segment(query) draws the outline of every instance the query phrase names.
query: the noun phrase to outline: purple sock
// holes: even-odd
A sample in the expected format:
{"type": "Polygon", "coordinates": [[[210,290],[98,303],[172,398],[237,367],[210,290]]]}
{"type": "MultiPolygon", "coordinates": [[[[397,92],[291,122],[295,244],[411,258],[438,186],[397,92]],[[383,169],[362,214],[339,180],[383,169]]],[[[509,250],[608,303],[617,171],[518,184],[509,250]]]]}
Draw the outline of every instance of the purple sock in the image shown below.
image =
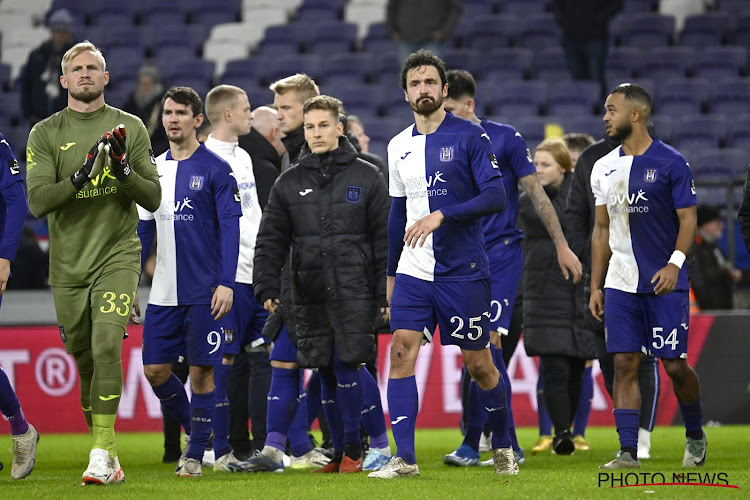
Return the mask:
{"type": "Polygon", "coordinates": [[[286,448],[287,436],[278,432],[273,431],[269,431],[266,438],[265,442],[265,446],[272,447],[283,452],[286,448]]]}
{"type": "Polygon", "coordinates": [[[593,388],[592,367],[585,367],[579,401],[575,417],[574,424],[573,435],[579,435],[584,436],[589,418],[593,395],[593,388]]]}
{"type": "Polygon", "coordinates": [[[366,368],[361,368],[360,373],[363,390],[363,406],[361,412],[361,420],[366,433],[370,436],[370,447],[382,448],[389,445],[387,436],[384,416],[379,388],[373,376],[366,368]]]}
{"type": "Polygon", "coordinates": [[[633,409],[614,409],[613,413],[622,451],[630,453],[632,457],[637,459],[637,447],[640,411],[633,409]]]}
{"type": "Polygon", "coordinates": [[[306,410],[307,418],[307,429],[311,427],[313,422],[317,419],[322,407],[321,385],[319,373],[314,371],[309,380],[306,389],[306,395],[307,393],[306,402],[307,406],[306,410]]]}
{"type": "Polygon", "coordinates": [[[477,392],[478,388],[477,383],[471,379],[469,386],[469,395],[467,407],[466,429],[463,444],[468,446],[474,450],[478,451],[480,439],[488,417],[488,412],[481,406],[477,392]]]}
{"type": "Polygon", "coordinates": [[[299,403],[298,399],[299,391],[299,369],[287,369],[274,367],[272,370],[272,376],[270,389],[267,398],[267,426],[268,436],[272,432],[285,436],[283,450],[286,443],[286,438],[289,434],[291,424],[296,414],[299,403]]]}
{"type": "Polygon", "coordinates": [[[546,406],[544,394],[543,375],[543,371],[540,363],[537,387],[537,398],[538,416],[539,432],[540,436],[548,436],[552,435],[552,421],[546,406]]]}
{"type": "Polygon", "coordinates": [[[229,409],[229,404],[226,392],[226,384],[229,373],[231,371],[232,365],[221,364],[214,367],[215,392],[216,396],[214,410],[212,419],[213,425],[213,448],[215,453],[215,457],[218,458],[232,451],[228,441],[230,416],[229,409]]]}
{"type": "Polygon", "coordinates": [[[313,449],[309,439],[308,440],[307,413],[306,414],[307,405],[306,399],[308,397],[304,391],[304,387],[302,384],[302,372],[300,369],[300,390],[302,391],[299,397],[299,402],[295,416],[291,423],[289,430],[289,442],[293,455],[298,457],[303,455],[313,449]]]}
{"type": "Polygon", "coordinates": [[[320,379],[321,395],[321,401],[325,415],[329,425],[331,434],[331,440],[336,454],[343,453],[344,449],[344,426],[337,401],[336,379],[331,370],[326,374],[321,373],[320,379]]]}
{"type": "Polygon", "coordinates": [[[703,438],[702,421],[702,407],[700,397],[693,403],[685,403],[678,401],[681,413],[685,426],[687,437],[698,440],[703,438]]]}
{"type": "Polygon", "coordinates": [[[344,435],[344,442],[345,446],[351,447],[356,451],[357,448],[361,448],[360,431],[361,425],[361,413],[363,405],[363,393],[360,372],[355,365],[346,364],[342,363],[335,367],[335,374],[337,386],[337,403],[342,420],[344,435]]]}
{"type": "Polygon", "coordinates": [[[416,464],[415,443],[415,436],[416,420],[418,412],[418,391],[415,376],[398,379],[389,379],[387,391],[387,396],[393,436],[397,447],[396,456],[400,457],[409,464],[416,464]]]}
{"type": "Polygon", "coordinates": [[[181,424],[187,435],[191,435],[191,406],[188,400],[184,386],[177,376],[172,372],[169,379],[163,385],[151,387],[155,394],[160,400],[162,408],[165,411],[181,424]]]}
{"type": "Polygon", "coordinates": [[[516,451],[520,450],[520,446],[518,443],[515,427],[512,405],[512,389],[505,362],[503,356],[503,348],[496,348],[494,352],[494,361],[502,379],[505,389],[508,418],[508,430],[511,441],[512,447],[516,451]]]}
{"type": "Polygon", "coordinates": [[[8,418],[11,429],[11,434],[16,435],[25,434],[28,430],[28,424],[24,416],[16,395],[11,386],[8,378],[4,371],[0,368],[0,411],[8,418]]]}
{"type": "Polygon", "coordinates": [[[192,421],[192,426],[189,447],[187,457],[196,459],[202,461],[203,455],[212,431],[212,417],[215,406],[215,390],[208,393],[202,394],[193,393],[190,405],[192,421]]]}
{"type": "Polygon", "coordinates": [[[492,438],[492,448],[511,448],[511,442],[508,430],[508,417],[504,386],[500,379],[495,387],[489,390],[484,390],[480,387],[477,387],[477,392],[480,403],[489,413],[489,422],[493,433],[492,438]]]}

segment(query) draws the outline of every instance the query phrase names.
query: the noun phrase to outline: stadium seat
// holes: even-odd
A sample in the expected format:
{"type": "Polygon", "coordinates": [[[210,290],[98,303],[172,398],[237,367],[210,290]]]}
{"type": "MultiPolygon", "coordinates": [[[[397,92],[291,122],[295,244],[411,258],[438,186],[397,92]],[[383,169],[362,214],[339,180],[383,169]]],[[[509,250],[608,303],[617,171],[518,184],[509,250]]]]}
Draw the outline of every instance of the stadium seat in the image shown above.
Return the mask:
{"type": "Polygon", "coordinates": [[[30,129],[25,123],[3,131],[3,134],[11,145],[16,158],[20,161],[24,161],[26,157],[26,146],[30,129]]]}
{"type": "Polygon", "coordinates": [[[313,25],[311,29],[306,31],[304,37],[304,43],[305,51],[310,53],[325,54],[353,51],[355,48],[357,33],[357,24],[338,21],[328,23],[318,22],[313,25]]]}
{"type": "Polygon", "coordinates": [[[10,78],[11,72],[11,66],[4,63],[0,63],[0,92],[3,92],[9,89],[11,82],[10,78]]]}
{"type": "Polygon", "coordinates": [[[504,0],[502,3],[502,14],[509,14],[522,17],[533,16],[545,12],[548,1],[546,0],[504,0]]]}
{"type": "Polygon", "coordinates": [[[209,40],[204,44],[203,53],[203,59],[214,61],[216,64],[216,74],[222,74],[228,61],[239,59],[247,58],[249,54],[247,47],[232,41],[213,41],[209,40]]]}
{"type": "Polygon", "coordinates": [[[376,82],[384,82],[390,85],[394,84],[400,71],[400,63],[398,62],[395,45],[389,43],[388,50],[377,53],[370,53],[373,57],[373,72],[370,77],[376,82]]]}
{"type": "Polygon", "coordinates": [[[136,51],[123,47],[119,47],[110,49],[104,52],[107,63],[107,70],[110,74],[110,78],[113,83],[118,84],[119,80],[130,74],[136,74],[144,62],[144,58],[142,52],[136,51]]]}
{"type": "Polygon", "coordinates": [[[533,116],[520,116],[509,122],[505,122],[515,127],[521,134],[525,140],[529,148],[532,152],[540,142],[544,140],[546,136],[546,128],[549,123],[556,123],[554,118],[533,116]]]}
{"type": "Polygon", "coordinates": [[[534,51],[533,62],[531,73],[533,79],[552,82],[572,79],[569,71],[564,53],[561,47],[555,46],[548,48],[534,51]]]}
{"type": "Polygon", "coordinates": [[[607,57],[606,64],[606,73],[608,79],[618,79],[622,81],[628,81],[634,77],[640,71],[640,60],[642,53],[637,49],[630,47],[610,47],[607,57]]]}
{"type": "Polygon", "coordinates": [[[479,78],[483,62],[491,61],[492,57],[487,57],[486,53],[482,53],[472,49],[445,49],[442,55],[443,60],[447,70],[458,69],[468,70],[475,78],[479,78]]]}
{"type": "Polygon", "coordinates": [[[673,37],[675,26],[675,17],[656,13],[634,13],[619,16],[613,20],[610,26],[611,33],[616,45],[621,45],[643,49],[652,49],[656,47],[665,47],[669,45],[673,37]]]}
{"type": "Polygon", "coordinates": [[[187,12],[175,5],[160,5],[156,4],[148,7],[140,13],[139,17],[142,25],[150,27],[163,27],[175,25],[177,26],[184,25],[187,20],[187,12]]]}
{"type": "Polygon", "coordinates": [[[103,49],[105,58],[107,57],[106,50],[121,47],[126,47],[133,51],[143,51],[144,47],[141,43],[141,32],[136,25],[110,27],[104,26],[91,26],[87,27],[83,30],[82,35],[97,46],[103,49]]]}
{"type": "Polygon", "coordinates": [[[335,53],[322,59],[322,80],[325,84],[333,77],[345,76],[361,83],[367,80],[373,70],[374,58],[370,53],[335,53]]]}
{"type": "Polygon", "coordinates": [[[192,24],[200,24],[206,26],[213,26],[218,24],[238,22],[240,20],[237,11],[227,9],[220,7],[216,7],[209,10],[201,10],[192,12],[189,18],[192,24]]]}
{"type": "MultiPolygon", "coordinates": [[[[287,13],[283,5],[256,5],[253,3],[248,3],[243,7],[242,16],[243,23],[249,23],[254,27],[254,31],[263,32],[267,27],[286,23],[288,19],[287,13]]],[[[256,39],[251,43],[256,43],[256,39]]]]}
{"type": "Polygon", "coordinates": [[[341,11],[340,7],[320,5],[312,5],[306,2],[305,1],[298,9],[295,14],[295,18],[296,22],[308,23],[327,22],[335,21],[341,19],[341,11]]]}
{"type": "Polygon", "coordinates": [[[741,149],[733,148],[726,148],[705,152],[697,155],[691,164],[694,170],[709,168],[715,169],[720,168],[728,168],[734,178],[739,177],[744,175],[750,162],[747,152],[741,149]]]}
{"type": "Polygon", "coordinates": [[[746,113],[750,113],[750,79],[746,78],[742,79],[727,79],[712,83],[710,90],[710,95],[708,101],[708,108],[711,113],[720,113],[728,115],[733,115],[746,113]]]}
{"type": "Polygon", "coordinates": [[[710,12],[701,14],[688,16],[685,20],[684,26],[679,36],[679,41],[680,45],[689,46],[696,48],[701,48],[709,46],[721,45],[728,34],[730,23],[730,15],[724,12],[710,12]]]}
{"type": "Polygon", "coordinates": [[[628,13],[645,13],[654,12],[658,10],[659,4],[659,0],[624,0],[623,12],[628,13]]]}
{"type": "Polygon", "coordinates": [[[513,39],[516,46],[522,47],[534,50],[541,50],[550,47],[561,46],[562,40],[562,34],[552,14],[541,14],[525,16],[519,26],[517,26],[513,39]]]}
{"type": "Polygon", "coordinates": [[[661,84],[657,95],[653,96],[655,112],[677,118],[687,114],[696,114],[701,112],[703,103],[707,99],[709,85],[707,81],[699,79],[676,78],[665,81],[661,84]]]}
{"type": "Polygon", "coordinates": [[[490,98],[486,105],[493,110],[493,114],[501,114],[507,116],[534,116],[539,114],[546,103],[547,89],[547,83],[540,81],[522,81],[518,82],[509,82],[497,85],[498,89],[498,93],[490,98]]]}
{"type": "Polygon", "coordinates": [[[488,54],[482,54],[479,60],[481,67],[479,74],[482,79],[487,79],[499,83],[510,80],[519,80],[524,79],[531,74],[532,63],[534,55],[533,51],[529,49],[519,48],[500,48],[491,50],[488,54]]]}
{"type": "Polygon", "coordinates": [[[738,148],[746,151],[750,151],[750,114],[743,114],[738,116],[733,114],[732,119],[732,126],[728,127],[727,136],[727,146],[731,148],[738,148]]]}
{"type": "MultiPolygon", "coordinates": [[[[747,47],[750,47],[750,10],[747,10],[747,4],[744,2],[745,11],[738,14],[735,20],[734,27],[730,35],[730,42],[735,45],[747,47]]],[[[741,11],[738,10],[730,11],[733,15],[741,11]]]]}
{"type": "Polygon", "coordinates": [[[650,120],[653,124],[655,132],[655,137],[664,142],[671,145],[671,139],[674,119],[670,116],[657,113],[651,115],[650,120]]]}
{"type": "Polygon", "coordinates": [[[320,73],[321,67],[321,56],[314,54],[298,54],[281,57],[273,60],[266,59],[266,67],[261,68],[262,80],[266,83],[270,83],[279,79],[298,73],[302,73],[306,74],[315,80],[320,73]]]}
{"type": "Polygon", "coordinates": [[[591,115],[595,112],[599,112],[602,108],[603,104],[600,100],[600,88],[599,83],[591,81],[568,81],[556,83],[550,86],[547,96],[547,114],[561,116],[591,115]]]}
{"type": "Polygon", "coordinates": [[[746,72],[748,60],[748,52],[747,48],[738,46],[708,46],[698,53],[695,62],[693,72],[694,77],[699,77],[714,81],[721,79],[743,76],[746,72]]]}
{"type": "Polygon", "coordinates": [[[376,4],[357,4],[351,1],[346,7],[344,17],[345,21],[357,24],[358,28],[358,38],[362,39],[366,36],[369,26],[374,23],[384,22],[386,14],[385,6],[376,4]]]}
{"type": "Polygon", "coordinates": [[[499,48],[510,46],[513,34],[518,25],[518,19],[514,17],[500,16],[490,16],[471,20],[471,25],[467,33],[464,34],[463,45],[480,53],[499,48]]]}
{"type": "Polygon", "coordinates": [[[105,10],[89,16],[92,25],[105,27],[124,26],[129,26],[135,24],[135,18],[131,12],[122,12],[109,10],[105,10]]]}
{"type": "Polygon", "coordinates": [[[679,120],[674,121],[671,136],[671,144],[679,150],[683,148],[700,149],[715,149],[720,147],[725,135],[726,124],[723,116],[694,114],[695,115],[685,115],[679,120]]]}
{"type": "Polygon", "coordinates": [[[689,47],[655,47],[647,51],[644,51],[641,55],[641,63],[639,72],[639,76],[656,80],[661,81],[672,78],[687,77],[692,66],[694,54],[694,50],[689,47]]]}

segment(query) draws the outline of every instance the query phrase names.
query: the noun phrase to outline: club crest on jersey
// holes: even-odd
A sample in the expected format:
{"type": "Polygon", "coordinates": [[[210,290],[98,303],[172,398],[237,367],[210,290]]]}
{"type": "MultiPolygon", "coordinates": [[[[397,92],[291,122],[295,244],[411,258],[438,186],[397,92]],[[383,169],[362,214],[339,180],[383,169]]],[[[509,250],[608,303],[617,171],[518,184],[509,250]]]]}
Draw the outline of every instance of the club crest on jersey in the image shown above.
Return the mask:
{"type": "Polygon", "coordinates": [[[190,189],[193,190],[198,191],[202,189],[204,181],[204,177],[203,176],[193,175],[195,176],[191,176],[190,183],[190,189]]]}
{"type": "Polygon", "coordinates": [[[154,165],[156,165],[156,162],[154,154],[153,149],[149,149],[149,154],[150,162],[154,165]]]}
{"type": "Polygon", "coordinates": [[[225,343],[230,344],[234,342],[234,330],[232,329],[223,329],[224,335],[224,339],[225,343]]]}
{"type": "Polygon", "coordinates": [[[361,187],[357,186],[353,186],[349,185],[346,189],[346,201],[350,203],[358,203],[361,198],[361,187]]]}
{"type": "Polygon", "coordinates": [[[8,164],[11,175],[17,175],[20,173],[20,169],[18,161],[14,158],[13,158],[9,160],[8,159],[8,164]]]}
{"type": "Polygon", "coordinates": [[[448,162],[453,160],[454,156],[454,150],[453,146],[448,146],[450,147],[441,147],[440,160],[443,162],[448,162]]]}
{"type": "Polygon", "coordinates": [[[644,181],[649,182],[655,182],[657,170],[655,169],[646,169],[644,175],[644,181]]]}

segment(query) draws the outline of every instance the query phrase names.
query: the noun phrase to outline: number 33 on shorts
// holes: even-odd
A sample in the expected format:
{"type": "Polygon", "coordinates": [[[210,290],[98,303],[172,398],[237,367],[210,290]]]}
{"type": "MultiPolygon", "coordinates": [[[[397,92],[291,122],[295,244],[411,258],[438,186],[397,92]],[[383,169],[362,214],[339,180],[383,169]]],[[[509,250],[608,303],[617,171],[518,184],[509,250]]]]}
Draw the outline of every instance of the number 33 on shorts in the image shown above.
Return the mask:
{"type": "Polygon", "coordinates": [[[118,296],[115,292],[107,291],[102,294],[102,299],[104,300],[104,304],[100,306],[99,311],[104,314],[115,313],[120,316],[124,317],[128,317],[130,313],[132,303],[136,294],[134,293],[132,295],[123,293],[118,296]]]}

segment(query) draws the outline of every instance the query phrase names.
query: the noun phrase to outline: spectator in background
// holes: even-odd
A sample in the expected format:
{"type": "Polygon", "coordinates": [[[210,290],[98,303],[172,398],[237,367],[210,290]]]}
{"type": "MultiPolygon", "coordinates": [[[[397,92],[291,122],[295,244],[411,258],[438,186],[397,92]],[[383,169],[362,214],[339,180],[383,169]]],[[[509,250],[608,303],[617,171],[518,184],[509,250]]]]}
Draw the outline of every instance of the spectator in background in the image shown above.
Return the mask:
{"type": "Polygon", "coordinates": [[[362,152],[369,152],[369,146],[370,138],[366,135],[363,123],[357,115],[352,114],[347,116],[347,123],[345,130],[351,141],[352,135],[356,138],[362,152]]]}
{"type": "Polygon", "coordinates": [[[48,19],[48,26],[51,31],[51,37],[31,52],[21,75],[21,97],[23,114],[27,121],[32,125],[58,111],[62,110],[67,104],[67,94],[60,85],[62,55],[73,46],[73,17],[67,10],[61,9],[53,12],[48,19]]]}
{"type": "Polygon", "coordinates": [[[733,309],[733,294],[735,285],[743,279],[743,272],[735,267],[727,259],[718,243],[723,233],[725,223],[718,209],[706,204],[702,204],[697,207],[697,220],[698,230],[696,238],[694,266],[691,277],[691,285],[701,310],[728,309],[733,309]]]}
{"type": "Polygon", "coordinates": [[[266,106],[262,106],[254,109],[252,113],[253,119],[250,133],[239,137],[239,146],[246,150],[251,156],[256,182],[256,187],[261,210],[265,207],[273,185],[281,170],[281,157],[286,153],[286,149],[281,139],[281,132],[276,110],[266,106]]]}
{"type": "Polygon", "coordinates": [[[588,134],[582,133],[566,133],[562,138],[568,148],[572,164],[575,167],[582,151],[595,142],[593,137],[588,134]]]}
{"type": "Polygon", "coordinates": [[[605,64],[609,39],[609,23],[623,7],[623,0],[553,0],[553,9],[556,21],[563,33],[563,45],[569,70],[574,80],[590,80],[597,81],[600,85],[600,91],[603,98],[606,86],[605,81],[605,64]]]}
{"type": "MultiPolygon", "coordinates": [[[[347,116],[342,112],[340,115],[340,121],[343,125],[344,133],[357,151],[359,158],[376,166],[384,176],[387,183],[389,179],[388,174],[388,168],[383,158],[376,154],[367,152],[363,150],[356,136],[352,133],[348,132],[349,120],[347,116]]],[[[369,138],[366,139],[369,143],[369,138]]]]}
{"type": "Polygon", "coordinates": [[[141,67],[138,73],[137,88],[131,93],[122,109],[141,118],[148,131],[155,156],[159,155],[169,148],[167,137],[161,122],[161,99],[164,92],[164,88],[160,80],[158,69],[154,65],[146,64],[141,67]]]}
{"type": "MultiPolygon", "coordinates": [[[[556,260],[555,246],[533,206],[529,197],[524,194],[519,201],[519,215],[524,235],[524,273],[523,277],[524,315],[524,345],[529,356],[540,356],[543,374],[545,402],[554,426],[555,434],[551,447],[557,455],[570,455],[575,449],[570,430],[578,405],[586,360],[596,357],[594,332],[582,329],[574,328],[576,284],[566,279],[559,273],[549,273],[556,260]]],[[[534,154],[534,161],[539,179],[560,218],[564,212],[572,183],[573,164],[564,141],[556,138],[546,140],[539,145],[534,154]]]]}
{"type": "Polygon", "coordinates": [[[387,31],[390,38],[397,43],[398,54],[398,63],[401,64],[411,53],[423,48],[429,50],[440,58],[442,44],[451,37],[460,20],[462,9],[462,2],[458,0],[389,0],[387,5],[386,20],[387,31]]]}

